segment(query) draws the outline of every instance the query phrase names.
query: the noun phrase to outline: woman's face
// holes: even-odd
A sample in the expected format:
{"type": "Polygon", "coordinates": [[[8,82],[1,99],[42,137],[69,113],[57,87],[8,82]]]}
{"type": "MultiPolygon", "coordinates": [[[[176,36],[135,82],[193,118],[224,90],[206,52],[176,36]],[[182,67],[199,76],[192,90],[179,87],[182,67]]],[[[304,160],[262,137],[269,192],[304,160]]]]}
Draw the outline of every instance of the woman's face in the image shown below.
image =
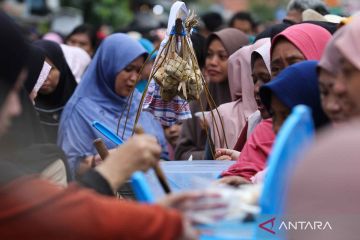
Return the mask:
{"type": "Polygon", "coordinates": [[[93,55],[94,50],[92,46],[91,41],[89,37],[86,33],[76,33],[69,37],[66,43],[68,45],[78,47],[83,49],[84,50],[91,56],[93,55]]]}
{"type": "Polygon", "coordinates": [[[273,126],[273,130],[275,134],[277,134],[288,116],[290,115],[290,109],[281,102],[280,101],[274,94],[272,94],[271,101],[271,111],[273,126]]]}
{"type": "Polygon", "coordinates": [[[345,87],[343,81],[341,81],[335,76],[326,70],[324,69],[320,69],[319,74],[319,86],[322,106],[323,110],[333,123],[340,123],[348,120],[351,115],[350,109],[352,109],[351,105],[352,105],[345,87]]]}
{"type": "Polygon", "coordinates": [[[262,58],[259,57],[255,60],[254,65],[252,70],[252,74],[254,85],[254,94],[256,102],[258,106],[258,110],[260,111],[262,119],[266,119],[270,117],[270,116],[264,105],[262,104],[259,92],[260,92],[260,87],[265,84],[271,80],[271,77],[264,62],[262,58]]]}
{"type": "Polygon", "coordinates": [[[278,75],[282,70],[289,66],[298,62],[306,60],[305,56],[302,53],[302,52],[286,39],[280,39],[273,48],[271,58],[271,73],[272,77],[274,77],[278,75]]]}
{"type": "Polygon", "coordinates": [[[351,62],[344,58],[340,60],[341,73],[339,78],[342,83],[344,83],[344,89],[337,89],[337,91],[342,90],[347,92],[349,96],[350,101],[352,102],[354,106],[353,106],[351,115],[354,116],[359,116],[360,114],[360,93],[359,95],[360,89],[360,70],[355,67],[351,62]]]}
{"type": "Polygon", "coordinates": [[[50,61],[47,57],[45,61],[51,66],[51,69],[47,77],[47,78],[41,87],[39,91],[39,93],[46,95],[48,95],[54,92],[56,89],[59,83],[60,79],[60,72],[51,61],[50,61]]]}
{"type": "Polygon", "coordinates": [[[130,95],[136,84],[138,79],[140,70],[144,62],[144,58],[145,57],[141,56],[137,58],[127,66],[120,72],[118,74],[116,77],[115,84],[115,90],[116,94],[123,97],[127,97],[130,95]]]}
{"type": "Polygon", "coordinates": [[[227,69],[228,65],[227,64],[229,56],[226,50],[223,45],[219,39],[214,39],[209,45],[209,47],[207,53],[205,65],[205,70],[210,82],[217,83],[219,83],[224,81],[228,78],[227,69]]]}

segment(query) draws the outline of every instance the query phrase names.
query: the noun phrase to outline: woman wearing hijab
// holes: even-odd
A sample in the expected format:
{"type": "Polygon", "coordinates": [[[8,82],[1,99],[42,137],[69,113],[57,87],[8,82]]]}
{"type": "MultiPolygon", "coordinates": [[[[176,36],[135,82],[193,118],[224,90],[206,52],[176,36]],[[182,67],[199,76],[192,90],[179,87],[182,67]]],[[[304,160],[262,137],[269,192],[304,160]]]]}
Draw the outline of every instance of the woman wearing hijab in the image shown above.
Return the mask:
{"type": "Polygon", "coordinates": [[[222,148],[229,148],[233,149],[237,141],[241,131],[245,125],[248,117],[256,111],[256,104],[254,96],[254,86],[250,64],[251,57],[251,53],[265,43],[270,43],[270,39],[261,39],[252,45],[243,47],[230,56],[228,62],[229,84],[232,102],[223,104],[218,107],[219,116],[215,110],[212,111],[215,117],[214,120],[210,114],[206,114],[206,120],[210,130],[215,149],[222,148]],[[224,126],[224,132],[222,131],[220,118],[224,126]],[[218,126],[219,132],[217,130],[216,125],[218,126]]]}
{"type": "MultiPolygon", "coordinates": [[[[182,216],[176,211],[165,208],[170,202],[175,203],[179,198],[162,201],[163,207],[158,205],[148,206],[142,205],[132,202],[120,201],[108,197],[104,197],[82,188],[75,183],[67,188],[61,188],[28,172],[25,166],[0,158],[0,231],[2,239],[36,239],[40,238],[53,239],[80,239],[84,238],[131,239],[195,239],[196,235],[182,216]]],[[[10,18],[0,12],[0,32],[7,32],[6,36],[0,38],[0,49],[2,53],[0,57],[0,137],[7,130],[12,118],[21,112],[21,106],[17,94],[26,76],[24,71],[28,54],[28,48],[17,27],[10,18]]],[[[119,182],[113,177],[118,175],[126,162],[131,162],[133,166],[141,163],[150,166],[154,164],[160,152],[160,148],[152,137],[144,136],[136,136],[110,155],[104,163],[97,170],[110,189],[115,190],[119,182]],[[120,161],[123,157],[126,161],[120,161]]]]}
{"type": "MultiPolygon", "coordinates": [[[[127,140],[131,136],[137,111],[139,106],[141,95],[137,90],[134,91],[130,107],[129,115],[127,117],[127,111],[129,107],[127,103],[130,96],[131,91],[135,86],[139,71],[146,57],[146,50],[137,42],[124,34],[114,34],[106,38],[99,48],[85,74],[81,83],[65,108],[60,125],[58,143],[67,156],[71,170],[74,176],[79,166],[84,160],[89,161],[100,161],[99,155],[93,145],[93,141],[98,138],[103,136],[91,125],[95,121],[99,121],[110,129],[115,133],[117,132],[119,118],[122,112],[126,111],[119,126],[119,135],[123,140],[127,140]]],[[[150,126],[153,120],[146,115],[141,114],[138,124],[147,132],[149,132],[158,137],[158,133],[150,126]]],[[[117,146],[108,139],[104,139],[105,144],[110,150],[117,146]]],[[[157,139],[166,150],[166,141],[162,131],[160,131],[163,137],[157,139]]]]}
{"type": "Polygon", "coordinates": [[[36,84],[40,74],[45,62],[45,56],[42,51],[38,47],[31,45],[29,46],[30,54],[30,59],[32,59],[28,61],[28,73],[27,78],[24,84],[24,86],[29,95],[30,94],[31,94],[36,84]]]}
{"type": "MultiPolygon", "coordinates": [[[[208,79],[208,88],[216,106],[226,103],[231,101],[230,91],[228,79],[228,59],[235,51],[249,43],[248,38],[244,33],[239,30],[232,28],[227,28],[210,35],[207,40],[206,49],[207,55],[205,61],[205,74],[208,79]]],[[[194,159],[204,159],[204,150],[207,137],[206,132],[201,126],[198,119],[194,115],[195,112],[213,110],[206,100],[205,93],[201,97],[202,108],[198,102],[193,101],[190,105],[193,116],[192,118],[183,122],[182,130],[180,135],[178,144],[175,150],[175,159],[180,160],[189,159],[190,155],[194,159]]]]}
{"type": "Polygon", "coordinates": [[[353,109],[351,112],[351,117],[358,116],[360,115],[360,102],[359,91],[360,87],[359,83],[360,75],[360,50],[358,42],[360,29],[360,16],[354,16],[352,21],[349,25],[345,26],[342,34],[335,40],[335,46],[340,54],[340,75],[339,73],[340,82],[344,88],[343,90],[347,92],[350,100],[354,104],[353,109]]]}
{"type": "Polygon", "coordinates": [[[261,87],[260,92],[261,100],[272,116],[273,122],[273,128],[276,135],[283,123],[296,105],[302,104],[308,106],[312,111],[312,116],[316,130],[326,125],[329,121],[321,106],[320,96],[318,82],[318,78],[316,70],[318,61],[304,61],[290,66],[285,69],[276,77],[273,80],[261,87]]]}
{"type": "MultiPolygon", "coordinates": [[[[274,62],[275,66],[271,65],[272,77],[274,77],[285,68],[297,62],[300,62],[304,60],[320,60],[322,54],[328,41],[332,35],[326,30],[313,24],[297,24],[286,29],[275,37],[272,42],[271,51],[271,63],[274,62]]],[[[265,126],[263,131],[258,130],[259,134],[265,133],[267,132],[270,134],[260,135],[258,136],[265,136],[265,144],[261,145],[255,143],[259,143],[262,138],[255,138],[256,135],[250,137],[248,141],[245,145],[242,151],[251,152],[250,150],[255,147],[255,153],[249,154],[250,158],[246,161],[242,159],[248,156],[248,155],[243,153],[235,164],[222,174],[225,178],[221,180],[222,182],[234,185],[238,185],[244,183],[248,183],[250,180],[254,182],[261,181],[263,173],[261,173],[265,168],[267,156],[270,154],[272,144],[270,144],[271,137],[271,133],[268,132],[268,128],[265,126]],[[256,150],[258,146],[263,146],[261,151],[256,150]],[[257,156],[256,158],[251,158],[252,155],[257,156]],[[260,177],[256,177],[258,173],[260,177]]],[[[232,158],[232,159],[237,156],[233,151],[227,151],[224,153],[232,158]]]]}
{"type": "Polygon", "coordinates": [[[327,43],[331,39],[331,34],[325,29],[319,26],[313,24],[305,23],[303,24],[297,24],[289,27],[275,37],[272,42],[271,57],[271,73],[273,77],[280,73],[284,69],[289,66],[295,63],[306,60],[320,60],[321,57],[327,43]]]}
{"type": "MultiPolygon", "coordinates": [[[[272,69],[277,69],[274,76],[283,69],[283,68],[296,62],[308,59],[319,60],[319,59],[327,41],[331,36],[329,32],[325,29],[321,27],[317,26],[313,24],[299,24],[288,27],[282,32],[275,37],[273,41],[273,56],[274,68],[272,64],[272,69]],[[309,33],[315,32],[317,31],[318,36],[310,36],[309,33]],[[305,46],[309,45],[309,47],[305,46]]],[[[229,147],[233,148],[235,146],[225,146],[220,144],[220,147],[229,147]]],[[[232,142],[233,138],[230,138],[230,142],[232,142]]],[[[216,145],[216,138],[215,140],[215,147],[216,145]]],[[[216,135],[216,133],[212,135],[216,135]]],[[[229,154],[234,156],[233,154],[229,154]]]]}
{"type": "Polygon", "coordinates": [[[24,85],[26,91],[30,97],[31,101],[35,104],[35,99],[38,93],[38,92],[50,73],[51,67],[45,60],[45,55],[41,49],[33,45],[29,45],[30,51],[30,59],[28,63],[28,75],[24,85]]]}
{"type": "Polygon", "coordinates": [[[70,46],[80,47],[81,48],[87,52],[91,57],[94,55],[97,48],[98,42],[96,31],[93,26],[87,24],[83,24],[78,26],[66,37],[66,44],[70,46]]]}
{"type": "Polygon", "coordinates": [[[85,71],[89,64],[90,64],[91,58],[88,53],[84,50],[78,47],[69,46],[64,44],[60,45],[67,63],[69,66],[74,76],[77,83],[79,83],[85,71]]]}
{"type": "Polygon", "coordinates": [[[322,106],[326,114],[330,119],[332,123],[337,125],[349,120],[351,116],[354,109],[354,104],[349,97],[347,90],[344,84],[346,82],[339,80],[340,74],[340,59],[341,55],[335,44],[337,40],[344,32],[344,28],[339,29],[328,44],[322,57],[319,63],[318,69],[319,79],[319,84],[322,106]]]}
{"type": "Polygon", "coordinates": [[[252,69],[252,76],[254,84],[254,96],[257,101],[258,109],[257,113],[260,115],[260,120],[248,119],[248,127],[244,127],[234,150],[224,149],[217,149],[217,155],[218,159],[238,160],[230,168],[222,173],[220,182],[226,184],[237,186],[244,183],[249,183],[250,179],[258,172],[264,169],[266,160],[272,146],[275,136],[272,129],[272,121],[268,112],[260,100],[259,91],[261,86],[269,82],[271,78],[270,73],[270,49],[271,45],[268,40],[264,45],[252,52],[251,57],[251,68],[248,62],[248,67],[252,69]],[[243,147],[237,146],[243,137],[243,147]],[[255,125],[253,131],[251,131],[252,127],[251,125],[255,125]],[[247,133],[250,137],[246,138],[247,133]]]}
{"type": "Polygon", "coordinates": [[[231,101],[231,95],[229,86],[228,75],[228,59],[232,54],[245,45],[249,44],[248,38],[244,33],[239,30],[232,28],[227,28],[220,31],[214,33],[209,36],[207,40],[206,50],[207,53],[205,63],[205,70],[209,85],[208,87],[211,95],[215,102],[216,106],[218,106],[224,103],[231,101]]]}
{"type": "Polygon", "coordinates": [[[59,123],[63,109],[73,93],[77,85],[76,81],[66,61],[63,53],[59,45],[53,42],[44,40],[39,40],[34,43],[34,45],[42,50],[46,57],[46,61],[51,67],[50,73],[44,83],[41,87],[35,100],[35,108],[39,115],[41,123],[45,132],[47,138],[47,142],[52,143],[56,143],[59,123]]]}
{"type": "MultiPolygon", "coordinates": [[[[329,120],[322,109],[321,105],[318,82],[318,78],[316,70],[318,62],[316,61],[302,61],[286,68],[277,76],[268,83],[261,87],[260,92],[261,100],[271,115],[272,117],[273,130],[276,135],[285,121],[290,114],[292,109],[297,105],[302,104],[307,106],[311,109],[313,121],[314,121],[315,129],[318,130],[328,124],[329,120]]],[[[262,182],[266,173],[266,169],[258,172],[251,180],[257,183],[262,182]]]]}

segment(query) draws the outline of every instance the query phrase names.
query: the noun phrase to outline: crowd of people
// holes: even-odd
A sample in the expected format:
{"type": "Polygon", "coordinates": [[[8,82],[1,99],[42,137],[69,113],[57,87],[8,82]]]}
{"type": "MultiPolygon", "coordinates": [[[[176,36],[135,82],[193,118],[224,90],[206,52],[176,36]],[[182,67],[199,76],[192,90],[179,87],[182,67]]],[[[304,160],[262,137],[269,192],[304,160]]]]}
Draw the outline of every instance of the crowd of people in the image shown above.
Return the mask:
{"type": "MultiPolygon", "coordinates": [[[[23,239],[27,238],[68,239],[197,239],[199,233],[184,212],[195,208],[199,199],[217,197],[203,192],[191,192],[168,196],[153,205],[145,205],[130,201],[117,199],[114,194],[136,170],[146,171],[160,160],[213,160],[234,161],[230,168],[223,172],[216,183],[237,187],[244,184],[262,184],[266,176],[267,161],[278,133],[294,107],[300,104],[310,107],[317,138],[291,178],[286,210],[288,214],[357,215],[357,203],[360,199],[356,185],[357,179],[356,162],[359,151],[355,144],[360,138],[357,119],[360,113],[360,45],[357,38],[360,34],[360,16],[356,15],[348,17],[330,16],[326,6],[322,1],[292,0],[288,6],[288,14],[282,22],[260,27],[249,12],[235,13],[226,26],[220,14],[210,13],[202,16],[202,24],[190,37],[210,94],[217,108],[208,102],[204,93],[200,94],[200,101],[190,101],[192,118],[180,121],[171,126],[163,126],[150,112],[142,111],[138,122],[146,133],[133,136],[133,127],[142,95],[148,82],[158,43],[164,36],[157,31],[157,37],[146,39],[139,33],[114,33],[101,37],[89,24],[78,26],[67,37],[51,32],[36,40],[30,40],[19,25],[4,13],[0,11],[0,31],[6,34],[0,39],[0,236],[4,239],[23,239]],[[119,146],[104,138],[110,156],[102,160],[92,142],[102,136],[91,124],[95,121],[100,121],[125,141],[119,146]]],[[[326,239],[353,238],[358,231],[354,218],[344,218],[341,231],[326,235],[326,239]]],[[[312,231],[304,233],[294,232],[290,239],[317,239],[322,233],[312,231]]]]}

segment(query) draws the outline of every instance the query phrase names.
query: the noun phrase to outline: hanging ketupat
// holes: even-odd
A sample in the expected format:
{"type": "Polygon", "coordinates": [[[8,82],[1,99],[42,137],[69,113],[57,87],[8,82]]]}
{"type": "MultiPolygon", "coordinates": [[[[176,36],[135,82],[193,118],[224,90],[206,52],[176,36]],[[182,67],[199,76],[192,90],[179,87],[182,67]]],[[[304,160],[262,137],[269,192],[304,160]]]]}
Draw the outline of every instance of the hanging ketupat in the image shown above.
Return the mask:
{"type": "Polygon", "coordinates": [[[191,14],[188,19],[185,20],[184,26],[179,18],[176,20],[176,24],[167,43],[156,62],[153,69],[155,70],[154,78],[160,86],[160,95],[164,101],[169,101],[177,95],[186,100],[198,100],[203,87],[204,80],[193,50],[190,39],[190,32],[192,28],[197,22],[194,14],[191,14]]]}

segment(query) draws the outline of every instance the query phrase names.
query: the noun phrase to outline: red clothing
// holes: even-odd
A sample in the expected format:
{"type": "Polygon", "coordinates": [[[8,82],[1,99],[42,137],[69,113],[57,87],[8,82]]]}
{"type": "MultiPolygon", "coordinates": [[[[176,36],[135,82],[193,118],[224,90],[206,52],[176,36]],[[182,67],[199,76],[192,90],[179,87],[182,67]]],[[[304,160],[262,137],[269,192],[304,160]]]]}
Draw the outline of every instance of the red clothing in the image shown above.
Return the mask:
{"type": "Polygon", "coordinates": [[[247,120],[246,123],[242,130],[238,139],[234,147],[234,150],[241,152],[245,145],[247,141],[248,122],[247,120]]]}
{"type": "Polygon", "coordinates": [[[267,119],[261,121],[255,128],[253,132],[250,136],[245,145],[241,153],[239,158],[236,163],[232,165],[229,169],[222,173],[222,177],[229,176],[240,176],[245,178],[249,180],[253,176],[258,172],[263,170],[265,168],[266,160],[271,150],[272,145],[274,141],[275,137],[272,127],[272,119],[267,119]]]}
{"type": "Polygon", "coordinates": [[[176,239],[180,236],[182,229],[182,217],[178,212],[153,205],[148,205],[101,196],[90,190],[81,188],[75,184],[70,185],[67,189],[62,189],[46,181],[31,177],[25,177],[11,182],[4,186],[0,186],[0,239],[113,239],[132,240],[149,239],[156,240],[163,239],[169,240],[176,239]]]}

